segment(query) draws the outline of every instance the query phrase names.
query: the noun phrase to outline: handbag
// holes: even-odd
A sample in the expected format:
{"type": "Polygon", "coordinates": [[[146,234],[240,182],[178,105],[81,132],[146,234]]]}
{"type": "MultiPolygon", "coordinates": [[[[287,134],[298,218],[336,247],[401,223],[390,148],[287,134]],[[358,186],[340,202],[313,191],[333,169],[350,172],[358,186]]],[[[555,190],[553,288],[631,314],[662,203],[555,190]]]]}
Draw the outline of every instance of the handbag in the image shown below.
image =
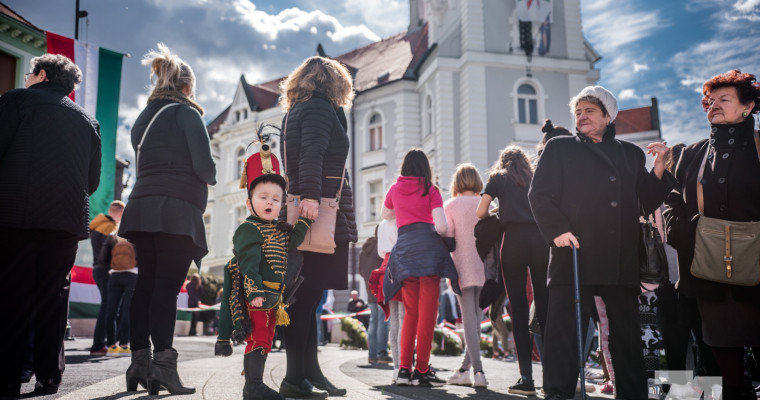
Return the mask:
{"type": "Polygon", "coordinates": [[[653,224],[653,217],[650,213],[648,221],[640,223],[639,250],[639,277],[641,283],[661,284],[666,283],[669,278],[667,257],[659,230],[653,224]]]}
{"type": "MultiPolygon", "coordinates": [[[[346,166],[344,165],[340,186],[334,198],[322,197],[319,202],[318,216],[307,231],[304,241],[298,246],[298,250],[329,254],[335,254],[336,243],[334,239],[336,226],[337,215],[342,189],[345,179],[346,166]]],[[[286,202],[287,216],[287,222],[292,225],[296,223],[299,215],[298,210],[298,206],[301,199],[299,194],[288,193],[286,202]]],[[[283,165],[287,174],[287,153],[286,138],[289,113],[285,117],[285,128],[283,131],[283,142],[284,156],[283,165]]]]}
{"type": "MultiPolygon", "coordinates": [[[[760,221],[752,222],[740,222],[711,218],[704,216],[704,199],[703,188],[701,183],[709,149],[708,147],[699,170],[697,181],[697,196],[699,215],[695,239],[695,251],[690,271],[693,276],[711,281],[742,286],[756,286],[760,281],[760,221]]],[[[760,158],[760,138],[755,130],[755,144],[760,158]]]]}

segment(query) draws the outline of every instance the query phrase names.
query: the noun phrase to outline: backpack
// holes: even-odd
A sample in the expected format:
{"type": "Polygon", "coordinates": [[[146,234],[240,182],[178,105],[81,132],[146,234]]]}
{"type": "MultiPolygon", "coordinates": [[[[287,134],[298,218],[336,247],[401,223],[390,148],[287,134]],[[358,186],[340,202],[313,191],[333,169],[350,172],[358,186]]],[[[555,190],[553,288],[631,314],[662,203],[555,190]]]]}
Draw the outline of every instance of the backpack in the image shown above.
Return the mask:
{"type": "Polygon", "coordinates": [[[120,271],[129,270],[135,267],[137,263],[133,244],[122,238],[117,238],[117,241],[111,251],[111,268],[116,271],[120,271]]]}

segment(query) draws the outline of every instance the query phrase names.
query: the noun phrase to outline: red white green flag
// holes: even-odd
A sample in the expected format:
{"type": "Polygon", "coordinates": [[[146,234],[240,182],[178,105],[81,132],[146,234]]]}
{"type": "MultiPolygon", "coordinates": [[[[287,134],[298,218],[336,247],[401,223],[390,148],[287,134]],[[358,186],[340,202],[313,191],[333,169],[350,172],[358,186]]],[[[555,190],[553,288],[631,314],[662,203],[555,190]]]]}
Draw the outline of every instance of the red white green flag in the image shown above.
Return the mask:
{"type": "Polygon", "coordinates": [[[100,125],[102,161],[100,185],[97,190],[90,198],[90,219],[98,214],[107,212],[108,207],[114,196],[116,135],[118,120],[118,108],[120,91],[123,54],[99,47],[90,43],[84,42],[47,32],[47,53],[66,55],[82,70],[82,82],[77,90],[70,94],[71,99],[88,111],[97,119],[100,125]]]}

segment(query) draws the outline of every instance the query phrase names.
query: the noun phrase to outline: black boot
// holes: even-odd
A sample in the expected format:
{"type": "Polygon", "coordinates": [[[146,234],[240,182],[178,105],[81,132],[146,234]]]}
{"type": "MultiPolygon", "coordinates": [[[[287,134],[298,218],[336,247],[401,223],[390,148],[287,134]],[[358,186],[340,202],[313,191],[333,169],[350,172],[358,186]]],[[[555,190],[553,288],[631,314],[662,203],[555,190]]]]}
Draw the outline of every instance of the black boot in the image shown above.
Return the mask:
{"type": "Polygon", "coordinates": [[[194,387],[185,387],[178,376],[177,367],[177,363],[178,353],[172,348],[153,354],[153,360],[150,365],[148,379],[147,383],[149,395],[158,395],[160,388],[164,388],[174,395],[192,394],[196,392],[194,387]]]}
{"type": "Polygon", "coordinates": [[[255,350],[250,353],[244,355],[245,384],[243,392],[243,400],[284,400],[284,398],[277,392],[265,385],[263,381],[263,374],[267,355],[255,350]]]}
{"type": "Polygon", "coordinates": [[[131,356],[131,364],[126,372],[127,391],[137,391],[138,385],[139,383],[143,388],[147,389],[147,381],[151,358],[151,348],[132,351],[131,356]]]}

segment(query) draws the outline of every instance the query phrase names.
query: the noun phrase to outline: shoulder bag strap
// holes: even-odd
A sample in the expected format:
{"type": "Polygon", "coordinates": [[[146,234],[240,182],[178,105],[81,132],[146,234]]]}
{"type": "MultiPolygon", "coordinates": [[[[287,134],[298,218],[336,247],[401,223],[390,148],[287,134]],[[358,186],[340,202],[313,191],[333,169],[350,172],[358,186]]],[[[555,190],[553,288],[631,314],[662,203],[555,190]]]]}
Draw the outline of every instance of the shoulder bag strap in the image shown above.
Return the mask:
{"type": "Polygon", "coordinates": [[[153,117],[147,126],[145,130],[137,147],[135,165],[136,172],[139,165],[139,160],[141,149],[146,137],[149,130],[152,125],[155,121],[159,114],[168,108],[174,106],[179,105],[179,103],[171,103],[162,107],[153,117]]]}
{"type": "MultiPolygon", "coordinates": [[[[283,144],[283,151],[284,155],[283,159],[283,166],[286,173],[285,178],[287,183],[289,181],[287,175],[287,145],[286,147],[287,139],[287,128],[289,115],[289,111],[287,111],[285,119],[285,125],[282,133],[283,139],[284,137],[283,144]]],[[[336,194],[336,202],[339,202],[341,197],[342,189],[345,180],[346,166],[344,161],[344,166],[341,178],[341,182],[338,190],[336,194]]]]}
{"type": "Polygon", "coordinates": [[[702,180],[705,166],[707,161],[711,146],[708,144],[703,159],[701,163],[697,178],[697,196],[698,210],[700,215],[704,215],[704,200],[702,180]]]}

